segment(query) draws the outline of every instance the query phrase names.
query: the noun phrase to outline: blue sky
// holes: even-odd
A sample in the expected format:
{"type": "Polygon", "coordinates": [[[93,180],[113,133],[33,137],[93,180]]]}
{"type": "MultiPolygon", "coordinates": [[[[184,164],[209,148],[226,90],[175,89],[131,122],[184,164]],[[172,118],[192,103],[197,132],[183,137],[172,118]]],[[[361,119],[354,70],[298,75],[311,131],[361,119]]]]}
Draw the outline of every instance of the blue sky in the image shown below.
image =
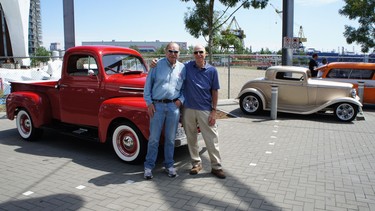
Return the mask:
{"type": "MultiPolygon", "coordinates": [[[[74,4],[75,16],[75,23],[76,45],[81,45],[82,41],[109,41],[113,40],[120,41],[170,41],[187,42],[189,46],[198,43],[206,44],[203,38],[194,38],[186,31],[183,21],[184,14],[188,11],[186,7],[192,7],[193,3],[187,3],[177,0],[75,0],[74,4]]],[[[345,25],[358,26],[356,22],[338,14],[338,10],[344,6],[344,0],[294,0],[294,35],[298,35],[299,27],[302,26],[307,42],[303,44],[308,48],[313,48],[323,51],[341,51],[342,47],[348,51],[360,52],[360,46],[347,44],[343,35],[345,25]]],[[[281,18],[270,4],[266,9],[240,9],[235,15],[237,22],[246,35],[245,42],[246,47],[252,47],[253,52],[265,47],[276,51],[282,48],[282,23],[281,18]]],[[[64,42],[62,0],[41,0],[41,6],[43,45],[48,49],[51,42],[60,42],[63,47],[64,42]]],[[[282,0],[270,0],[269,2],[277,9],[282,10],[282,0]]],[[[225,9],[217,3],[216,10],[225,9]]]]}

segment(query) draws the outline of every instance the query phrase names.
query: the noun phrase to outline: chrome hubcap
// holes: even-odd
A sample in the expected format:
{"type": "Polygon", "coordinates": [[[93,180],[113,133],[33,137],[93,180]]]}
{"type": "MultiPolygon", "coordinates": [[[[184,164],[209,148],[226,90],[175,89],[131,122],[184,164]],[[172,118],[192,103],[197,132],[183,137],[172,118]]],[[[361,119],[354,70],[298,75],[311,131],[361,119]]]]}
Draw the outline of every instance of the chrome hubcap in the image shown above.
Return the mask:
{"type": "Polygon", "coordinates": [[[339,118],[343,120],[347,120],[353,117],[354,113],[355,113],[354,109],[351,105],[347,104],[344,104],[340,105],[337,109],[337,114],[339,118]]]}
{"type": "Polygon", "coordinates": [[[134,140],[130,137],[126,136],[128,137],[124,137],[124,139],[122,141],[123,144],[126,149],[130,149],[134,147],[134,140]]]}
{"type": "Polygon", "coordinates": [[[257,110],[259,106],[259,102],[258,101],[255,97],[251,96],[250,96],[246,98],[244,102],[244,107],[247,111],[252,112],[257,110]]]}

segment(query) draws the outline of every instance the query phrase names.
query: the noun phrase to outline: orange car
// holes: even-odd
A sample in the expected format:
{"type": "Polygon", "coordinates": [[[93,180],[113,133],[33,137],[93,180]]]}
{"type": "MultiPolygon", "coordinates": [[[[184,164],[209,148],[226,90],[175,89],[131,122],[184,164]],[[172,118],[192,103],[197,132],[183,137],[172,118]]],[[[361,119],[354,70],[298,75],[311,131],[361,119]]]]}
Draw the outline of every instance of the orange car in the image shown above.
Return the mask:
{"type": "Polygon", "coordinates": [[[346,82],[352,83],[357,90],[358,94],[358,81],[364,81],[364,89],[363,104],[375,104],[375,63],[348,62],[333,62],[318,68],[318,70],[323,72],[322,79],[326,80],[346,82]]]}

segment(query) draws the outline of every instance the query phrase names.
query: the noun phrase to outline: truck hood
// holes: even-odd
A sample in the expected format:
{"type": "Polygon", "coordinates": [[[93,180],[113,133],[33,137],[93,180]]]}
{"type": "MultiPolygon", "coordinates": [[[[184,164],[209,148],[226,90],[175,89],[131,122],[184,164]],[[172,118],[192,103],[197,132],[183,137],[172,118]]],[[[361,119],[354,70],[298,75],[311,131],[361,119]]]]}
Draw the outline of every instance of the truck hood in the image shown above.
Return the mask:
{"type": "Polygon", "coordinates": [[[130,75],[124,74],[117,74],[109,76],[106,80],[106,91],[111,92],[113,94],[117,92],[118,94],[113,95],[113,96],[117,95],[124,96],[143,96],[144,85],[145,85],[147,74],[143,73],[138,73],[140,74],[128,74],[130,75]]]}

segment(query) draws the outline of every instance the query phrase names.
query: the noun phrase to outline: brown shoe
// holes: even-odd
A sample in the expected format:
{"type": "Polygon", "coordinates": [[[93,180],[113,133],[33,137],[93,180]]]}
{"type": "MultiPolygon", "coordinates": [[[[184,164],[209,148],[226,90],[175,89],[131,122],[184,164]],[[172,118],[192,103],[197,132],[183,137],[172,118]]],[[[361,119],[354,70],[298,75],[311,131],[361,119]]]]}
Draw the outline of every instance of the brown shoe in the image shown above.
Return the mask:
{"type": "Polygon", "coordinates": [[[198,174],[198,172],[202,170],[202,166],[198,164],[199,165],[194,165],[192,169],[190,170],[189,174],[194,175],[198,174]]]}
{"type": "Polygon", "coordinates": [[[217,177],[221,179],[225,179],[226,177],[223,170],[221,169],[212,169],[211,173],[217,177]]]}

